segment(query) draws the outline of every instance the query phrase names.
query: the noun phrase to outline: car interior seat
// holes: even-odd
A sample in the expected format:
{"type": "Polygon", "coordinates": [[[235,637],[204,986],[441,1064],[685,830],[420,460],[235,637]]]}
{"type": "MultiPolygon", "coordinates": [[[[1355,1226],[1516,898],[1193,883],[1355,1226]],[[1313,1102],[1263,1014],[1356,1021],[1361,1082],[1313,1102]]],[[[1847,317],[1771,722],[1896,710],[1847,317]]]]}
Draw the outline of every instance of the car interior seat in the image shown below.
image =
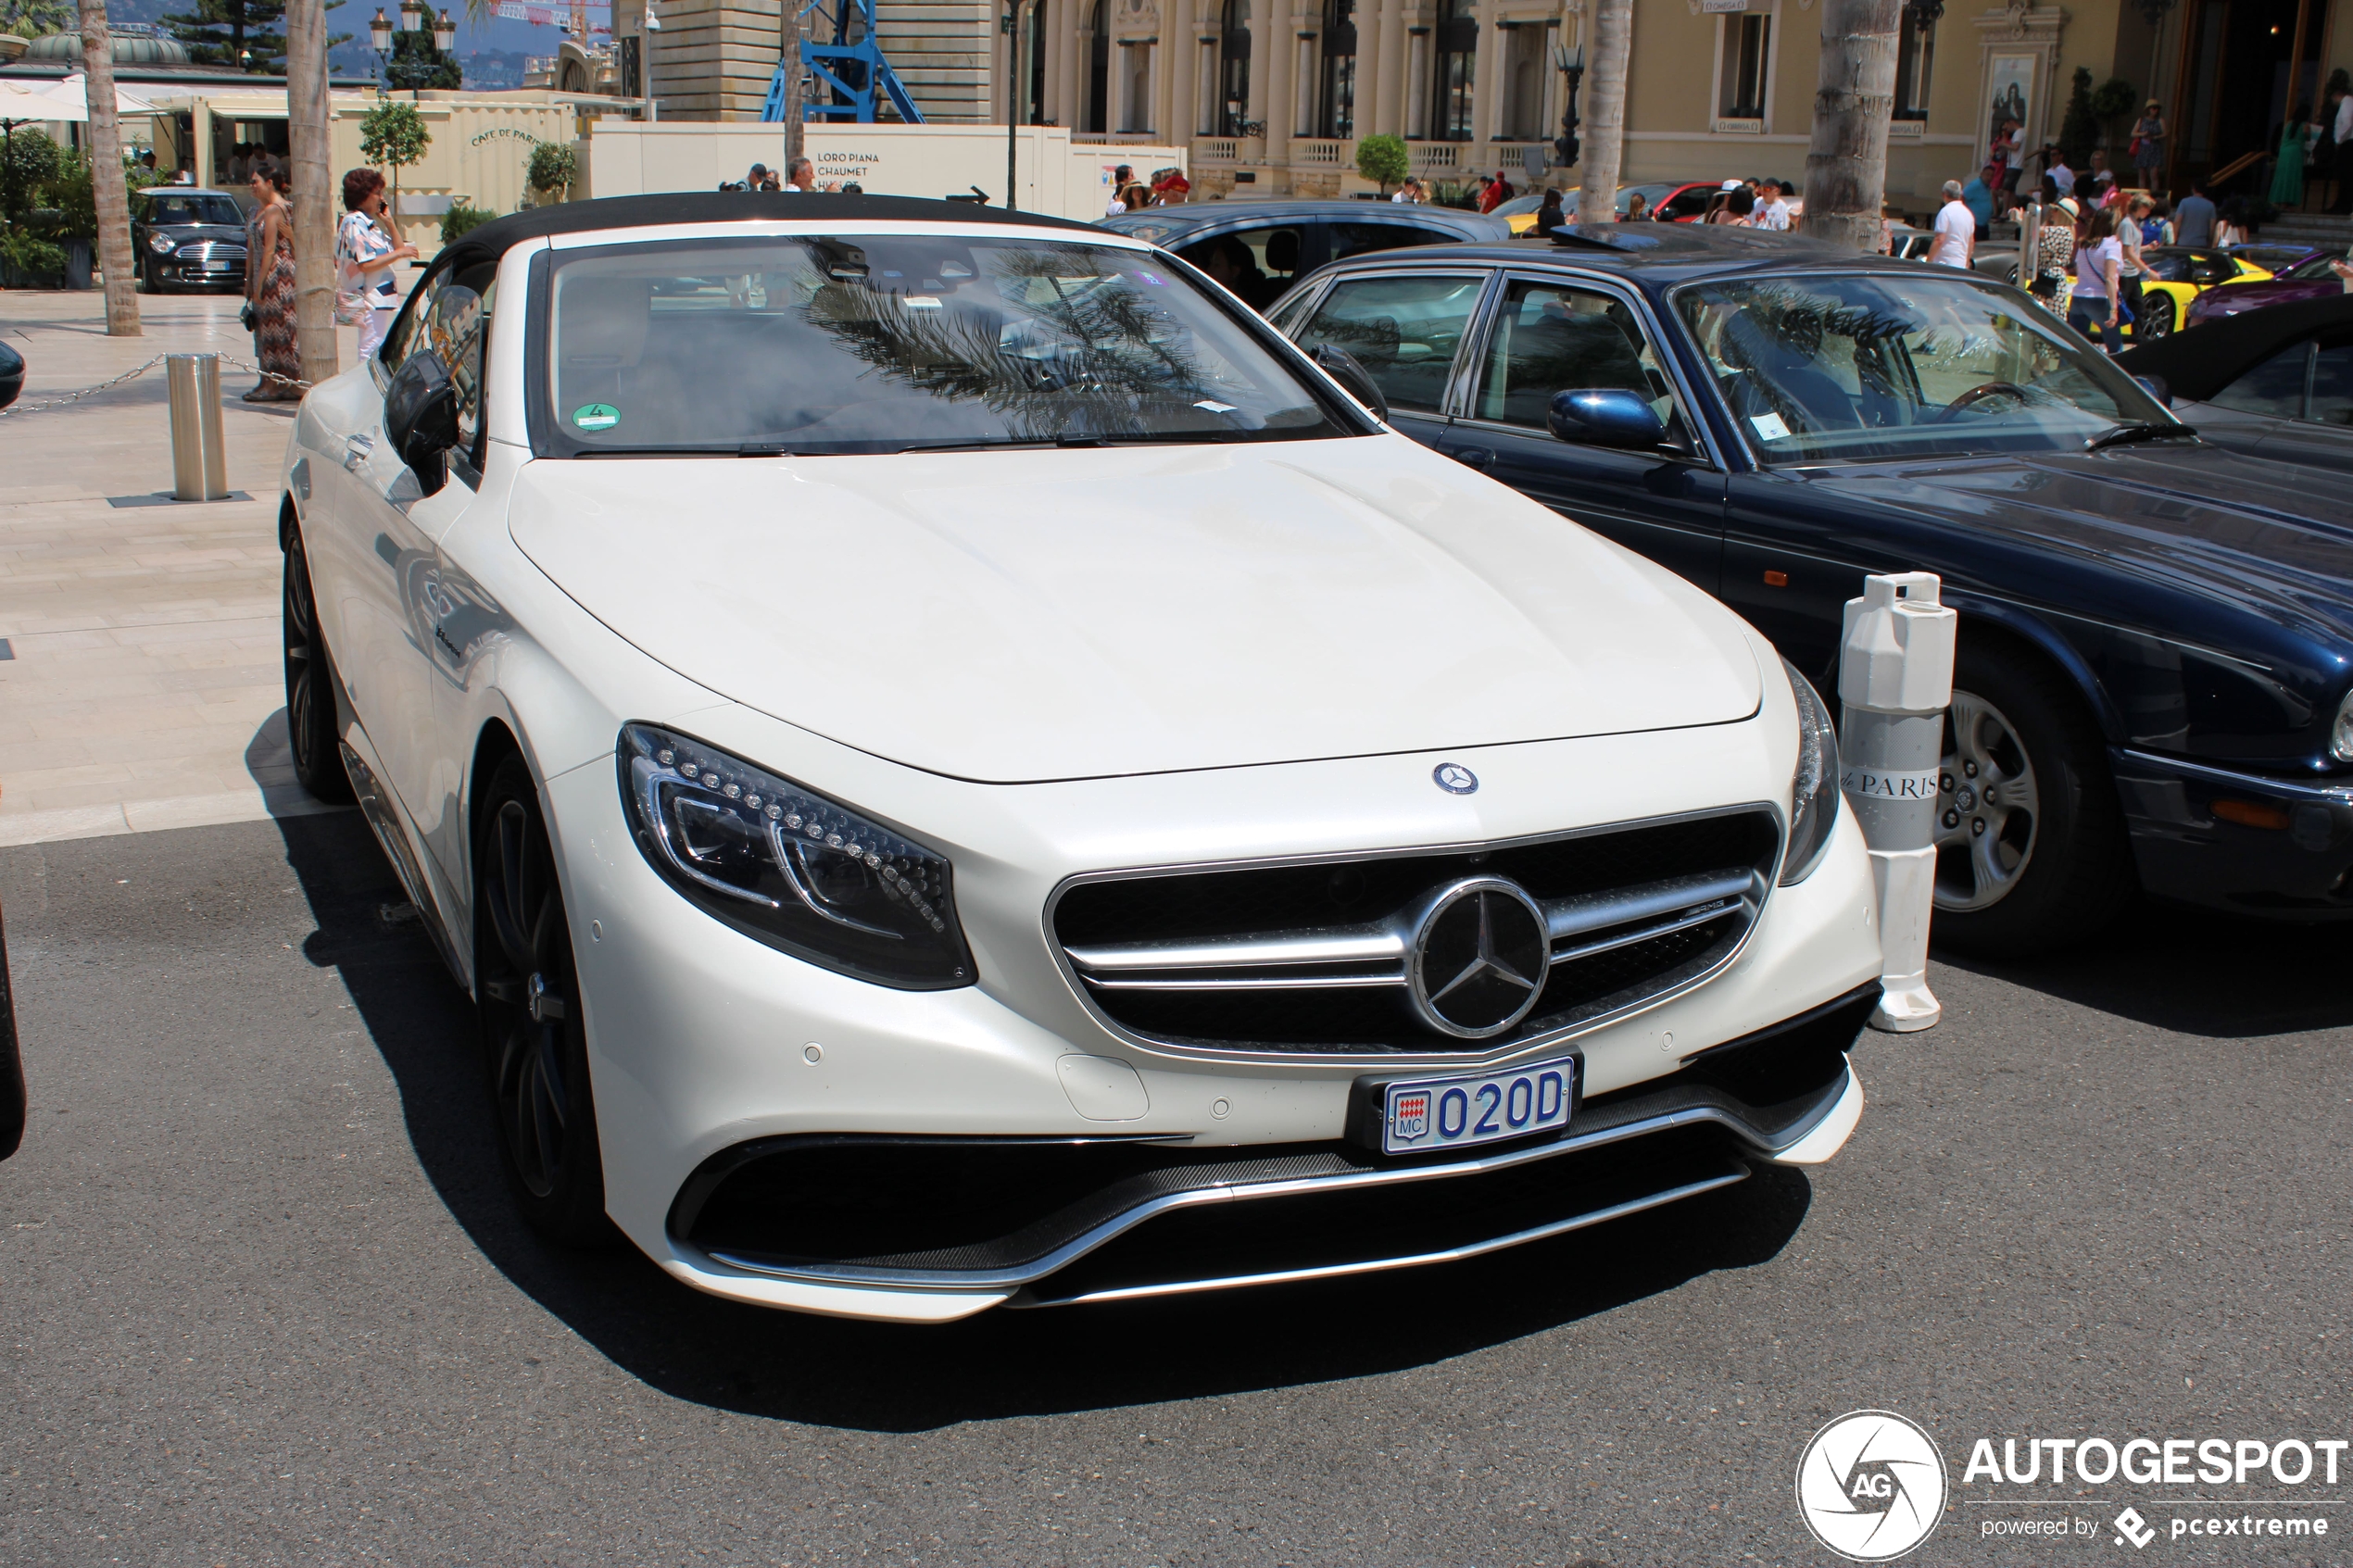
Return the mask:
{"type": "Polygon", "coordinates": [[[559,414],[589,403],[606,403],[620,412],[619,429],[636,438],[674,439],[684,382],[655,338],[651,324],[652,281],[642,277],[592,275],[566,280],[559,299],[557,342],[560,378],[559,414]]]}

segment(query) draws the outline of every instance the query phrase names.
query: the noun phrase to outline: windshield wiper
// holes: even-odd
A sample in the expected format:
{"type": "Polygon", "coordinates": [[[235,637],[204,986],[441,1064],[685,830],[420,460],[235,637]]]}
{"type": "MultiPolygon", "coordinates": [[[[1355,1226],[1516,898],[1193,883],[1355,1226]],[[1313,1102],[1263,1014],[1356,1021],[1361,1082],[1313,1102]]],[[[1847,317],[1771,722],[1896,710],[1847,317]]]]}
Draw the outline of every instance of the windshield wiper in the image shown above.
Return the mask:
{"type": "Polygon", "coordinates": [[[2182,423],[2138,420],[2121,423],[2085,439],[2084,451],[2091,452],[2115,445],[2148,440],[2182,437],[2196,438],[2197,433],[2194,428],[2182,423]]]}

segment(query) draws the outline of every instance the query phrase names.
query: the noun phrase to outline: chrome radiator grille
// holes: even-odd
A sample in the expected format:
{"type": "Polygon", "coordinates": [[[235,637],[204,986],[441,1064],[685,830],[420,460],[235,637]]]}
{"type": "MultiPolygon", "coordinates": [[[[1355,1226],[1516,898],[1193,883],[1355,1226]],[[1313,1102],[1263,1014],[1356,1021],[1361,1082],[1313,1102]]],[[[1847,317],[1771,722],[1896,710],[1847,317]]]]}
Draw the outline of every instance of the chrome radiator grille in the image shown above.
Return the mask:
{"type": "Polygon", "coordinates": [[[243,265],[247,256],[246,247],[241,244],[215,241],[204,241],[179,246],[173,253],[174,258],[183,264],[200,264],[218,261],[243,265]]]}
{"type": "Polygon", "coordinates": [[[1692,818],[1629,824],[1541,840],[1296,865],[1190,870],[1080,880],[1063,889],[1051,909],[1051,929],[1082,991],[1109,1022],[1146,1040],[1233,1051],[1351,1053],[1487,1051],[1597,1019],[1689,984],[1730,957],[1753,924],[1768,886],[1780,839],[1776,816],[1757,807],[1692,818]],[[1457,1028],[1444,998],[1493,954],[1499,1016],[1457,1028]],[[1499,923],[1518,922],[1526,938],[1517,960],[1489,936],[1490,904],[1499,923]],[[1450,957],[1440,916],[1467,897],[1459,937],[1450,957]]]}

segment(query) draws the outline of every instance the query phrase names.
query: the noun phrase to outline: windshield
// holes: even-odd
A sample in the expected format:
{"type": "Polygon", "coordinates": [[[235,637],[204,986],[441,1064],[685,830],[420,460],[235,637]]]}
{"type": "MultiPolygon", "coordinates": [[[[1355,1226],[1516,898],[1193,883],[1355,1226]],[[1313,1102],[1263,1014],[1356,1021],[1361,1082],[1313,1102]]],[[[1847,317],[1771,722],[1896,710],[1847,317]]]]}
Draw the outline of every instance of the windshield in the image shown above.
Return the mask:
{"type": "Polygon", "coordinates": [[[1157,442],[1199,444],[1352,434],[1247,327],[1154,256],[1081,241],[921,235],[825,236],[610,246],[561,256],[555,270],[547,375],[553,452],[761,449],[800,455],[887,453],[947,446],[1157,442]]]}
{"type": "Polygon", "coordinates": [[[1864,274],[1768,278],[1692,285],[1674,295],[1680,318],[1705,355],[1730,411],[1753,448],[1767,463],[2002,452],[2082,450],[2087,440],[2123,425],[2174,423],[2143,389],[2023,294],[1908,272],[1900,278],[1864,274]]]}
{"type": "Polygon", "coordinates": [[[238,227],[245,221],[241,210],[231,197],[220,194],[190,194],[160,195],[149,194],[147,198],[146,220],[156,225],[202,224],[238,227]]]}

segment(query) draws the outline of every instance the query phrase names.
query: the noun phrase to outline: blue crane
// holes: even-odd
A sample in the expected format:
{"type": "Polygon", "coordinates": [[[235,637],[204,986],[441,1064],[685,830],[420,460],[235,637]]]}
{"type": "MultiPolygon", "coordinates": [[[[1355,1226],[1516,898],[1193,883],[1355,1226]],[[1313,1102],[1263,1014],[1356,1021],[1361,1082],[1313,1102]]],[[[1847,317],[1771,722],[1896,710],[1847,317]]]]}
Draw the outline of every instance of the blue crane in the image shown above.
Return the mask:
{"type": "MultiPolygon", "coordinates": [[[[809,76],[803,108],[805,121],[874,123],[881,99],[886,96],[901,119],[910,124],[924,124],[924,117],[880,49],[874,0],[810,0],[804,6],[799,65],[809,76]]],[[[761,116],[762,121],[782,121],[792,61],[781,59],[772,79],[761,116]]]]}

